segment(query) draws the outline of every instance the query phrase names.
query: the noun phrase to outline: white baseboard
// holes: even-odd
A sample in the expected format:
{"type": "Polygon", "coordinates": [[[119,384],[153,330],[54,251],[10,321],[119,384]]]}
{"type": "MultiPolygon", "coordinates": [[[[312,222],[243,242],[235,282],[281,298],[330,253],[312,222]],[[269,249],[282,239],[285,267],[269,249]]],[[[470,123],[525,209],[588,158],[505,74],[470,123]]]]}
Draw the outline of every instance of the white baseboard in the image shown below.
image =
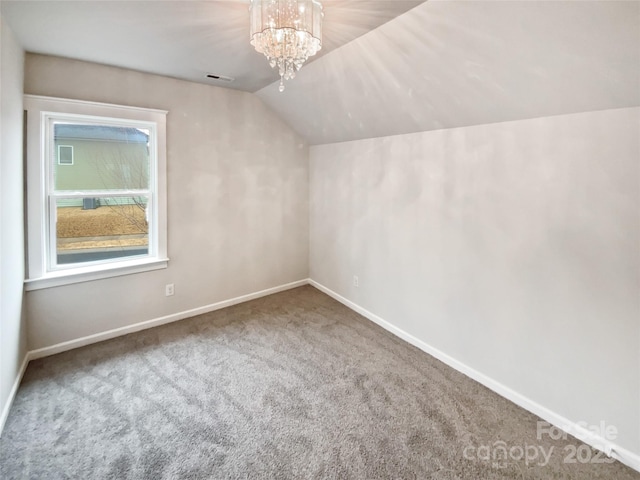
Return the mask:
{"type": "Polygon", "coordinates": [[[28,352],[28,359],[32,360],[52,355],[91,344],[162,325],[224,308],[248,301],[308,284],[308,279],[305,279],[271,288],[197,308],[126,326],[91,335],[42,348],[28,352]]]}
{"type": "Polygon", "coordinates": [[[29,354],[27,353],[24,358],[22,364],[18,373],[14,381],[12,388],[3,408],[0,418],[0,436],[1,436],[12,405],[29,361],[29,354]]]}
{"type": "Polygon", "coordinates": [[[309,284],[395,335],[483,385],[528,411],[538,416],[552,425],[580,439],[587,444],[606,453],[610,452],[612,457],[635,470],[640,472],[640,455],[623,448],[600,436],[595,434],[583,426],[560,415],[480,372],[474,369],[388,322],[312,279],[309,279],[309,284]]]}

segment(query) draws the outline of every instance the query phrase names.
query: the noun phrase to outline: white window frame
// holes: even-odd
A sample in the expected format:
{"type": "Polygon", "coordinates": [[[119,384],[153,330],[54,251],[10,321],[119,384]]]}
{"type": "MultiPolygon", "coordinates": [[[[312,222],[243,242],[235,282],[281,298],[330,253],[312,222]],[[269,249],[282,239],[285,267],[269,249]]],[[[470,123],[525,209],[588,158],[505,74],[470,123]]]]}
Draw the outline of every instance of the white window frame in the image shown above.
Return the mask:
{"type": "Polygon", "coordinates": [[[65,166],[73,166],[74,164],[74,151],[73,146],[69,145],[58,145],[57,149],[58,157],[58,165],[65,166]],[[62,158],[60,153],[62,147],[71,149],[71,163],[63,163],[61,162],[61,158],[62,158]]]}
{"type": "Polygon", "coordinates": [[[27,173],[28,277],[25,282],[27,291],[166,268],[168,264],[167,252],[166,157],[166,111],[159,110],[30,95],[24,95],[24,102],[27,118],[26,124],[27,146],[27,173]],[[127,257],[91,262],[57,265],[55,259],[57,249],[55,236],[56,200],[62,198],[79,198],[95,196],[95,191],[54,192],[54,164],[51,160],[53,156],[53,120],[62,120],[90,122],[104,125],[131,126],[150,130],[149,146],[151,163],[150,167],[149,190],[124,190],[97,192],[111,197],[130,196],[144,196],[148,198],[147,214],[149,218],[149,252],[146,256],[127,257]]]}

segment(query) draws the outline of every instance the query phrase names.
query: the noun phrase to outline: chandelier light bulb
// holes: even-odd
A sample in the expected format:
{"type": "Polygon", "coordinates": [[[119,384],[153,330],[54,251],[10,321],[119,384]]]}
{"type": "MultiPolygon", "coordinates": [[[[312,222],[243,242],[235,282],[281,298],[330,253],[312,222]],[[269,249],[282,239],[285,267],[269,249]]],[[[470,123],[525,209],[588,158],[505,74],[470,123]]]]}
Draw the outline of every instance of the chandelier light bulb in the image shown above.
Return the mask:
{"type": "Polygon", "coordinates": [[[250,42],[255,48],[257,52],[264,54],[272,68],[277,68],[281,77],[279,89],[281,93],[285,90],[284,81],[292,79],[308,58],[314,55],[322,48],[322,24],[323,12],[322,5],[316,0],[250,0],[250,42]]]}

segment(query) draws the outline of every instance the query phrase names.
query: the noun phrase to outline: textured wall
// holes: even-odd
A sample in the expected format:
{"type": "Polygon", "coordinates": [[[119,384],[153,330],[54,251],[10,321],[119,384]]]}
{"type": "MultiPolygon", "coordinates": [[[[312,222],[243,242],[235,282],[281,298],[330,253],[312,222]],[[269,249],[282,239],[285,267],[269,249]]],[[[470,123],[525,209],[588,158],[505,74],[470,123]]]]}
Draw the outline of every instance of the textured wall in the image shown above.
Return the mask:
{"type": "Polygon", "coordinates": [[[167,124],[168,168],[168,229],[169,269],[28,292],[29,348],[34,349],[195,308],[306,278],[308,274],[308,149],[307,144],[252,94],[72,60],[28,54],[25,69],[25,93],[71,98],[168,110],[167,124]],[[175,282],[175,297],[164,297],[164,286],[175,282]]]}
{"type": "Polygon", "coordinates": [[[310,147],[310,268],[311,278],[457,360],[568,419],[597,425],[601,420],[620,429],[616,443],[640,454],[640,323],[639,150],[640,108],[629,108],[445,130],[310,147]],[[359,288],[352,286],[352,275],[359,275],[359,288]]]}
{"type": "MultiPolygon", "coordinates": [[[[2,64],[1,68],[0,127],[0,302],[0,411],[3,412],[26,352],[26,332],[23,309],[24,251],[23,222],[23,191],[22,128],[23,121],[22,106],[23,72],[24,53],[6,24],[1,20],[0,52],[2,64]]],[[[5,418],[0,412],[0,430],[5,418]]]]}

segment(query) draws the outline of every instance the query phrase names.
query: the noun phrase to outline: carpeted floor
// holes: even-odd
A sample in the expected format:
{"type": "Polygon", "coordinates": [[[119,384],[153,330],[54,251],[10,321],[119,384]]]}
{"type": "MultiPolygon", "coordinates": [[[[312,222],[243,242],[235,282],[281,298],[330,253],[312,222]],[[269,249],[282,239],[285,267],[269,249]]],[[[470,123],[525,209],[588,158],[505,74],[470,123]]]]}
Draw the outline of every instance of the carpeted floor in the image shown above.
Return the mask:
{"type": "Polygon", "coordinates": [[[5,479],[404,479],[640,479],[639,474],[617,462],[605,464],[599,454],[570,437],[566,440],[536,439],[536,417],[388,333],[313,288],[306,286],[201,316],[35,361],[29,365],[0,441],[0,478],[5,479]],[[591,458],[591,463],[564,463],[571,450],[582,449],[580,459],[591,458]]]}

